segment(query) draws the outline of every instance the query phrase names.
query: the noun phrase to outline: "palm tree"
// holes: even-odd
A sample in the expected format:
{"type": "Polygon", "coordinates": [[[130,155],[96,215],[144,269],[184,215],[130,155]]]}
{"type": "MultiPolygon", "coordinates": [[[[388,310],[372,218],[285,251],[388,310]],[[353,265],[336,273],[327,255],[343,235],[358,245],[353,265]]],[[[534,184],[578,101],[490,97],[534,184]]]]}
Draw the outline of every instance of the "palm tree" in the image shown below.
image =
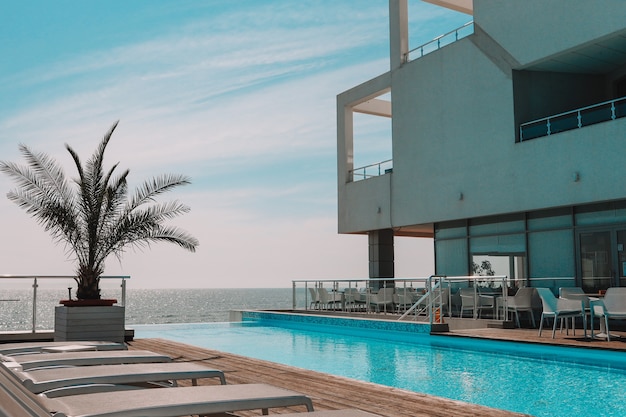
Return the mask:
{"type": "Polygon", "coordinates": [[[176,201],[157,204],[155,197],[176,187],[190,183],[190,178],[179,175],[163,175],[145,181],[129,198],[127,180],[129,169],[114,177],[118,163],[105,172],[103,168],[104,152],[118,123],[117,121],[106,134],[90,159],[83,165],[78,155],[69,145],[65,145],[78,170],[78,177],[69,182],[60,165],[46,154],[33,152],[26,145],[20,145],[19,149],[27,162],[26,166],[0,160],[0,170],[10,176],[18,184],[18,188],[9,192],[7,197],[29,213],[50,233],[55,241],[64,243],[69,253],[73,255],[77,266],[75,280],[78,286],[76,294],[77,299],[100,299],[99,279],[103,272],[106,258],[112,254],[120,258],[127,247],[145,247],[154,242],[167,241],[193,252],[198,244],[197,239],[181,229],[162,224],[167,220],[190,211],[189,207],[176,201]]]}

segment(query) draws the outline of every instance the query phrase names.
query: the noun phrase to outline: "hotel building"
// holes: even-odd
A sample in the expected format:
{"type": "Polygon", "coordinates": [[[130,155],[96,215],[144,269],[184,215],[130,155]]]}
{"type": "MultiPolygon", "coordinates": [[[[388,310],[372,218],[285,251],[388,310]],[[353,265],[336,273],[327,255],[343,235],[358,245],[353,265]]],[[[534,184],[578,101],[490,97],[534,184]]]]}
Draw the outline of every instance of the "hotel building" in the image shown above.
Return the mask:
{"type": "Polygon", "coordinates": [[[433,0],[429,2],[468,14],[469,24],[418,48],[408,44],[408,0],[389,0],[390,70],[337,96],[338,145],[338,233],[368,235],[370,278],[394,277],[394,236],[434,239],[435,274],[453,276],[472,275],[473,265],[488,259],[501,274],[523,281],[549,277],[555,279],[540,286],[581,286],[589,292],[626,284],[626,71],[626,0],[526,0],[522,1],[466,0],[433,0]],[[391,160],[363,167],[354,166],[354,149],[359,139],[353,126],[356,113],[391,121],[391,160]]]}

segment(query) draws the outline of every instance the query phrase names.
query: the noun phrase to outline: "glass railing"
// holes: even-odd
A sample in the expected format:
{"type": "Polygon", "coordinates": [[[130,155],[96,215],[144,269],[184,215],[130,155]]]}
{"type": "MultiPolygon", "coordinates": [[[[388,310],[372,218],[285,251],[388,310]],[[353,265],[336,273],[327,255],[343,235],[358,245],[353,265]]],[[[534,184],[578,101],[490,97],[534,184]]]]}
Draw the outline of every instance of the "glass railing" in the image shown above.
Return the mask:
{"type": "Polygon", "coordinates": [[[357,168],[350,171],[350,176],[353,182],[362,180],[386,174],[392,173],[393,169],[393,159],[387,160],[372,164],[357,168]]]}
{"type": "Polygon", "coordinates": [[[626,97],[612,100],[570,111],[521,124],[519,129],[520,141],[524,141],[584,127],[603,122],[611,121],[626,116],[626,97]]]}
{"type": "Polygon", "coordinates": [[[408,62],[420,58],[445,46],[455,42],[474,33],[474,22],[471,21],[454,30],[439,36],[433,40],[408,51],[404,56],[404,62],[408,62]]]}
{"type": "MultiPolygon", "coordinates": [[[[453,277],[432,275],[428,277],[404,278],[374,278],[354,279],[300,280],[292,281],[293,291],[293,310],[306,310],[332,312],[393,315],[402,319],[410,315],[412,319],[437,323],[441,323],[442,316],[459,317],[462,306],[459,288],[471,287],[476,298],[489,298],[491,301],[492,319],[503,320],[507,317],[507,305],[506,300],[508,292],[501,290],[515,284],[505,276],[457,276],[453,277]],[[496,303],[497,296],[501,297],[498,306],[496,303]],[[503,310],[503,314],[499,314],[498,307],[503,310]]],[[[477,309],[471,318],[478,318],[477,309]]]]}
{"type": "MultiPolygon", "coordinates": [[[[41,275],[7,275],[0,275],[0,331],[5,331],[13,329],[28,330],[35,334],[37,330],[44,330],[39,323],[45,323],[49,330],[49,319],[54,316],[54,306],[62,299],[72,298],[72,286],[76,286],[73,276],[41,275]],[[33,288],[30,294],[24,290],[29,287],[33,288]],[[44,293],[39,292],[43,289],[44,293]]],[[[130,279],[130,276],[101,276],[101,289],[108,295],[115,295],[110,298],[120,298],[118,305],[126,306],[126,280],[130,279]],[[121,280],[120,288],[109,288],[108,283],[113,280],[121,280]]]]}

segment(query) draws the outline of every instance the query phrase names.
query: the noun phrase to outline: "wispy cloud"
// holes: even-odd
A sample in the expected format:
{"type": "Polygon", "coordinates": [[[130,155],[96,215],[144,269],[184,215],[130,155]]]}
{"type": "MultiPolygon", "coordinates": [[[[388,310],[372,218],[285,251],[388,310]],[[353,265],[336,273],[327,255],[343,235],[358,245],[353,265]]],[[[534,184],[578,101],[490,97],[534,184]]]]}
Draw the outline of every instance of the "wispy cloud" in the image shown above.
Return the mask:
{"type": "MultiPolygon", "coordinates": [[[[176,253],[170,248],[152,248],[156,253],[130,257],[122,266],[125,273],[135,269],[149,275],[171,269],[171,274],[180,268],[207,276],[245,278],[262,269],[264,277],[346,276],[367,274],[367,254],[364,237],[336,235],[336,134],[335,95],[388,69],[387,3],[354,1],[241,1],[235,2],[157,2],[143,13],[145,20],[163,25],[139,29],[113,44],[75,53],[69,51],[57,60],[16,73],[0,74],[0,136],[1,159],[17,160],[17,145],[20,141],[60,159],[71,173],[71,162],[62,144],[68,142],[81,154],[90,153],[110,125],[118,118],[122,121],[108,149],[108,160],[131,168],[132,182],[164,171],[192,175],[194,184],[173,196],[189,204],[193,211],[181,221],[200,238],[202,257],[176,253]],[[166,249],[172,265],[163,265],[161,256],[166,249]],[[6,96],[20,97],[10,103],[6,96]]],[[[45,252],[45,234],[18,221],[25,234],[12,230],[15,240],[38,242],[34,246],[45,252]]],[[[60,274],[67,262],[55,263],[57,248],[44,255],[40,264],[60,274]]],[[[1,218],[27,217],[5,199],[0,199],[1,218]]],[[[421,26],[431,25],[434,8],[417,6],[421,26]]],[[[381,152],[380,142],[362,143],[368,152],[381,152]]],[[[0,176],[0,191],[13,188],[6,178],[0,176]]],[[[11,245],[1,244],[0,249],[13,252],[11,245]]]]}

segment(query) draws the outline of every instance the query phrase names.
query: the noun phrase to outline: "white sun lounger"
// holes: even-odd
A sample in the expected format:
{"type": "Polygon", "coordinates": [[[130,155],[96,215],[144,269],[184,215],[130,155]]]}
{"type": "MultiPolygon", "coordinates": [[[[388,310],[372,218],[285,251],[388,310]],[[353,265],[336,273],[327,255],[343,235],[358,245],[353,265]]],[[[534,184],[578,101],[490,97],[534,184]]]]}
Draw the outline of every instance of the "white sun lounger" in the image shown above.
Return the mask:
{"type": "Polygon", "coordinates": [[[85,341],[78,341],[76,342],[36,342],[14,343],[0,344],[0,354],[7,355],[12,355],[25,353],[54,352],[85,351],[127,350],[127,344],[111,342],[85,341]]]}
{"type": "MultiPolygon", "coordinates": [[[[191,380],[195,386],[199,378],[219,378],[222,385],[226,383],[223,372],[195,363],[173,362],[169,363],[150,363],[115,365],[104,365],[38,369],[29,371],[23,371],[13,370],[13,373],[29,391],[37,394],[52,390],[66,389],[55,392],[55,395],[72,395],[78,393],[83,386],[102,384],[123,385],[130,385],[154,382],[173,381],[175,386],[178,380],[191,380]]],[[[104,390],[112,390],[117,388],[103,386],[104,390]]]]}
{"type": "Polygon", "coordinates": [[[262,409],[265,416],[270,408],[304,405],[308,411],[313,411],[312,401],[305,395],[292,391],[264,384],[239,384],[233,385],[179,387],[159,389],[147,389],[77,395],[69,397],[55,398],[42,398],[42,403],[51,413],[53,417],[172,417],[187,415],[202,415],[231,412],[245,410],[262,409]]]}
{"type": "Polygon", "coordinates": [[[140,350],[121,350],[117,351],[96,351],[57,353],[47,353],[25,354],[10,356],[0,356],[0,360],[9,368],[26,371],[37,368],[100,365],[171,362],[172,360],[169,356],[158,354],[150,351],[140,350]]]}

